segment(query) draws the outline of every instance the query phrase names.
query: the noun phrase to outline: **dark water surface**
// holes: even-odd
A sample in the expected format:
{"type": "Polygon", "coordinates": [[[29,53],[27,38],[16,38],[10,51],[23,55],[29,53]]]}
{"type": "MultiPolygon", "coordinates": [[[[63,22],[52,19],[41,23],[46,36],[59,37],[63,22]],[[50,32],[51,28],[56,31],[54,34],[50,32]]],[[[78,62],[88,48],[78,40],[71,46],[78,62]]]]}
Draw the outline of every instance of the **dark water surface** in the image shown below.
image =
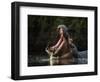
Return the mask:
{"type": "MultiPolygon", "coordinates": [[[[49,66],[50,65],[49,60],[49,56],[47,55],[42,55],[44,54],[38,55],[34,54],[36,55],[29,55],[28,58],[28,65],[29,67],[34,66],[49,66]]],[[[75,62],[78,62],[75,64],[87,64],[88,62],[87,51],[82,51],[78,53],[78,58],[74,58],[75,62]]]]}

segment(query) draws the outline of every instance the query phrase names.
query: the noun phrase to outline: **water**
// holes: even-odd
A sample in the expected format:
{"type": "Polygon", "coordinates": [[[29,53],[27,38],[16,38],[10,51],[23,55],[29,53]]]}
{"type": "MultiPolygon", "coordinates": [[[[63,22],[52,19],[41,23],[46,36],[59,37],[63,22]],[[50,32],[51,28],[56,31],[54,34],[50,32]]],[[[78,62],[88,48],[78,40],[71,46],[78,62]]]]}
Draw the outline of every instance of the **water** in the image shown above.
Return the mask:
{"type": "MultiPolygon", "coordinates": [[[[36,55],[29,55],[28,58],[28,65],[29,67],[34,66],[50,66],[50,60],[48,55],[38,55],[34,54],[36,55]]],[[[78,62],[76,63],[72,63],[75,64],[87,64],[88,62],[87,51],[81,51],[80,53],[79,51],[78,58],[74,58],[74,62],[78,62]]],[[[59,60],[55,59],[52,61],[63,61],[67,59],[61,59],[59,60]]],[[[66,64],[69,65],[70,65],[70,64],[66,64]]],[[[55,63],[55,65],[56,65],[56,64],[55,63]]],[[[60,63],[60,65],[61,65],[61,64],[60,63]]],[[[63,65],[63,64],[62,63],[62,65],[63,65]]],[[[71,65],[72,65],[73,64],[71,64],[71,65]]]]}

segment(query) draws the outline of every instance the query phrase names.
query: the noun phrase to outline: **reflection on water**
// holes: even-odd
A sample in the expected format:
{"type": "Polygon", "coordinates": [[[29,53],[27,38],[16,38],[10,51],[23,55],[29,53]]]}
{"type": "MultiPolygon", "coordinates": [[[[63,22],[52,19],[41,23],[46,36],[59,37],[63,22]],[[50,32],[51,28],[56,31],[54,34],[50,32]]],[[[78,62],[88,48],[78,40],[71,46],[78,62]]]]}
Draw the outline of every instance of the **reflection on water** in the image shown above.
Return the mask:
{"type": "MultiPolygon", "coordinates": [[[[47,56],[45,55],[29,55],[28,58],[28,66],[46,66],[50,65],[50,60],[48,54],[47,56]]],[[[87,58],[87,51],[82,51],[84,52],[79,52],[79,56],[78,54],[79,57],[78,58],[74,58],[70,60],[69,58],[69,62],[73,62],[73,64],[87,64],[88,63],[87,58]]],[[[68,61],[68,59],[59,59],[53,58],[53,64],[56,65],[63,65],[67,64],[67,65],[69,64],[65,61],[68,61]]]]}
{"type": "Polygon", "coordinates": [[[49,65],[49,57],[47,56],[39,56],[29,55],[28,58],[28,66],[45,66],[49,65]]]}

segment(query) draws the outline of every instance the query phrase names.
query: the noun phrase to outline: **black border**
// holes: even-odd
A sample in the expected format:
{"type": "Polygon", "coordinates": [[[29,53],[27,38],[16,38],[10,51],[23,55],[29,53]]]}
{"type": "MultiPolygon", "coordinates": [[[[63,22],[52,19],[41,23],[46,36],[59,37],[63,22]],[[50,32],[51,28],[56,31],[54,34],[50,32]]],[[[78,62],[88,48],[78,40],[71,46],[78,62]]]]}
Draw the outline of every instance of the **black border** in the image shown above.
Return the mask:
{"type": "Polygon", "coordinates": [[[80,76],[96,75],[97,75],[97,7],[91,6],[82,6],[78,5],[80,6],[72,5],[64,5],[58,4],[38,3],[21,2],[20,2],[12,2],[11,7],[11,27],[12,25],[11,32],[11,78],[14,80],[18,80],[33,79],[47,78],[51,78],[64,77],[80,76]],[[20,41],[19,43],[20,37],[20,32],[19,27],[20,29],[19,25],[20,27],[20,18],[19,20],[20,16],[19,14],[20,12],[20,8],[21,6],[32,7],[38,7],[53,8],[57,8],[68,9],[72,9],[87,10],[93,10],[95,14],[94,13],[95,17],[94,15],[95,19],[94,20],[95,25],[94,28],[95,26],[94,33],[95,31],[94,36],[95,36],[94,43],[95,41],[94,46],[95,44],[94,52],[95,56],[94,58],[95,62],[94,60],[94,66],[95,64],[94,69],[95,71],[94,72],[90,72],[74,73],[70,73],[56,74],[40,75],[36,75],[24,76],[20,76],[20,60],[19,62],[20,58],[19,56],[20,54],[19,55],[20,49],[20,41]]]}

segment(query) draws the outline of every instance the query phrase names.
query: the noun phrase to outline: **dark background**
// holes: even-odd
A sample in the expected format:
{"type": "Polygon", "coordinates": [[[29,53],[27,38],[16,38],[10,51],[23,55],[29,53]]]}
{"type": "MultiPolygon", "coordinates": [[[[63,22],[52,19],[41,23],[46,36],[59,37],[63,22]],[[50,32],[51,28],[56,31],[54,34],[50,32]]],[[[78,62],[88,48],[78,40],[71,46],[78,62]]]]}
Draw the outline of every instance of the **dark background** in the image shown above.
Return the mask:
{"type": "Polygon", "coordinates": [[[87,18],[83,17],[72,17],[56,16],[46,16],[32,15],[28,15],[28,66],[44,66],[49,64],[50,63],[46,60],[44,61],[46,62],[42,62],[42,60],[40,59],[48,59],[48,55],[45,51],[45,49],[48,43],[55,41],[57,37],[57,34],[56,29],[58,25],[62,24],[66,25],[69,29],[69,32],[71,36],[73,39],[74,44],[76,45],[79,51],[82,51],[87,50],[87,33],[88,29],[87,24],[87,18]]]}

